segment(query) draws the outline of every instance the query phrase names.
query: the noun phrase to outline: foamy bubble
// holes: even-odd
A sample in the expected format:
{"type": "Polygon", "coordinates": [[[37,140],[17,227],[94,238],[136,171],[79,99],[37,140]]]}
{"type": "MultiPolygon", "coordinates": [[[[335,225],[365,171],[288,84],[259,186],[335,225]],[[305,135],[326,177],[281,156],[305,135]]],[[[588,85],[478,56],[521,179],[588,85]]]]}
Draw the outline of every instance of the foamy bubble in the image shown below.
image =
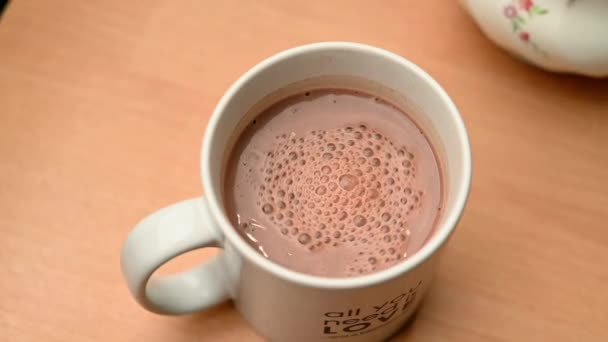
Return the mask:
{"type": "Polygon", "coordinates": [[[360,227],[366,224],[367,223],[367,219],[364,216],[360,215],[356,215],[353,219],[353,224],[354,222],[355,226],[360,227]]]}
{"type": "Polygon", "coordinates": [[[298,236],[298,242],[304,245],[309,243],[311,240],[311,239],[310,235],[306,233],[303,233],[298,236]]]}
{"type": "Polygon", "coordinates": [[[290,240],[308,253],[318,253],[328,249],[348,247],[359,251],[357,255],[366,255],[353,262],[352,273],[366,273],[383,268],[404,256],[410,233],[405,227],[413,209],[422,205],[422,193],[412,189],[411,178],[415,176],[414,156],[403,146],[398,146],[368,125],[354,124],[342,129],[317,131],[298,137],[294,135],[278,134],[274,150],[263,155],[262,181],[255,187],[259,190],[258,207],[273,223],[282,239],[290,240]]]}
{"type": "Polygon", "coordinates": [[[265,203],[262,207],[262,211],[267,214],[268,214],[272,213],[274,209],[272,205],[268,203],[265,203]]]}
{"type": "Polygon", "coordinates": [[[358,178],[350,174],[345,174],[341,176],[340,175],[339,181],[340,187],[345,190],[347,191],[351,191],[352,190],[356,187],[358,183],[358,178]]]}

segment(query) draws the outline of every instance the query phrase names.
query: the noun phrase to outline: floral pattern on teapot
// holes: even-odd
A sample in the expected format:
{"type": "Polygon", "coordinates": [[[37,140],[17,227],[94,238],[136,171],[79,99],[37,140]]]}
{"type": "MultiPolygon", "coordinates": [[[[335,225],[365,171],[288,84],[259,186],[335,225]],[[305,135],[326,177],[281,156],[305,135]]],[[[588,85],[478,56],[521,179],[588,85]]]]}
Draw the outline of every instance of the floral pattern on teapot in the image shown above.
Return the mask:
{"type": "Polygon", "coordinates": [[[543,16],[549,13],[548,9],[543,8],[536,4],[535,4],[533,0],[512,0],[504,6],[503,13],[506,18],[511,21],[513,34],[517,34],[521,42],[528,45],[535,51],[546,57],[547,53],[539,47],[537,43],[533,39],[530,32],[526,30],[526,24],[534,18],[536,17],[543,16]]]}

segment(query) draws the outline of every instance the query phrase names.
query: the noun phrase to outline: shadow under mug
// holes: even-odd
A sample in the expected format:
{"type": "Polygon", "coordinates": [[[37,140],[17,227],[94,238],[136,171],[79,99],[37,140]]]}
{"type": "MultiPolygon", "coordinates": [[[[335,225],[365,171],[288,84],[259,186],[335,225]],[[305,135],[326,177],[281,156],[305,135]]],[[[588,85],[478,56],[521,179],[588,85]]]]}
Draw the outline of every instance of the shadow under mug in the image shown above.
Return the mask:
{"type": "Polygon", "coordinates": [[[123,247],[121,258],[122,270],[133,296],[145,309],[162,314],[188,314],[231,299],[239,311],[261,336],[274,341],[311,341],[338,338],[342,341],[382,340],[393,334],[415,311],[430,285],[438,254],[457,225],[467,200],[471,179],[471,155],[467,133],[457,108],[443,89],[427,73],[411,62],[393,53],[371,46],[346,42],[323,42],[293,48],[274,55],[249,70],[233,84],[219,102],[210,119],[202,145],[201,174],[206,196],[180,202],[160,210],[143,219],[129,235],[123,247]],[[326,278],[295,272],[265,258],[244,241],[228,220],[222,201],[223,164],[230,142],[244,117],[261,99],[292,84],[309,79],[326,76],[346,76],[366,80],[392,90],[406,110],[427,135],[436,149],[443,173],[444,207],[433,234],[419,251],[392,267],[378,272],[350,278],[326,278]],[[216,256],[191,270],[171,276],[152,276],[155,270],[174,257],[191,250],[205,247],[219,247],[223,250],[216,256]]]}

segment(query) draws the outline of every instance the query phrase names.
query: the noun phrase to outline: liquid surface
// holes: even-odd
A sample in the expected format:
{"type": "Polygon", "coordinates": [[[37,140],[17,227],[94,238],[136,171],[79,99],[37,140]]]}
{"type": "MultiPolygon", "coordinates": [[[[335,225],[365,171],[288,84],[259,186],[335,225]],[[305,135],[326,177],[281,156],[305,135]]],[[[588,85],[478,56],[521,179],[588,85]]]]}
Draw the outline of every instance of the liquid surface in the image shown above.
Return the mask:
{"type": "Polygon", "coordinates": [[[239,137],[228,162],[225,188],[227,212],[233,224],[248,243],[268,259],[298,272],[327,277],[347,277],[365,274],[388,268],[412,254],[422,246],[432,232],[441,206],[441,182],[440,171],[432,148],[425,136],[407,115],[395,107],[373,96],[358,92],[333,89],[307,92],[276,103],[258,116],[239,137]]]}

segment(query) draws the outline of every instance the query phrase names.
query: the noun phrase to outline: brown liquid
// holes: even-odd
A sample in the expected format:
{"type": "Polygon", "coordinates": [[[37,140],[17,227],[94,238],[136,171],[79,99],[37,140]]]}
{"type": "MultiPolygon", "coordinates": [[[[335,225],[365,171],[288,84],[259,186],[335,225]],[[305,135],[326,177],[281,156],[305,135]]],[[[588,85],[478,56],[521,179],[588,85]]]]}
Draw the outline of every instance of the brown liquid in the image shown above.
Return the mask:
{"type": "Polygon", "coordinates": [[[442,202],[440,169],[431,145],[418,127],[404,112],[382,100],[360,92],[331,89],[308,92],[290,97],[271,106],[254,119],[239,137],[228,162],[225,188],[227,209],[230,220],[247,242],[268,259],[298,272],[329,277],[346,277],[369,273],[388,268],[418,250],[431,234],[442,202]]]}

